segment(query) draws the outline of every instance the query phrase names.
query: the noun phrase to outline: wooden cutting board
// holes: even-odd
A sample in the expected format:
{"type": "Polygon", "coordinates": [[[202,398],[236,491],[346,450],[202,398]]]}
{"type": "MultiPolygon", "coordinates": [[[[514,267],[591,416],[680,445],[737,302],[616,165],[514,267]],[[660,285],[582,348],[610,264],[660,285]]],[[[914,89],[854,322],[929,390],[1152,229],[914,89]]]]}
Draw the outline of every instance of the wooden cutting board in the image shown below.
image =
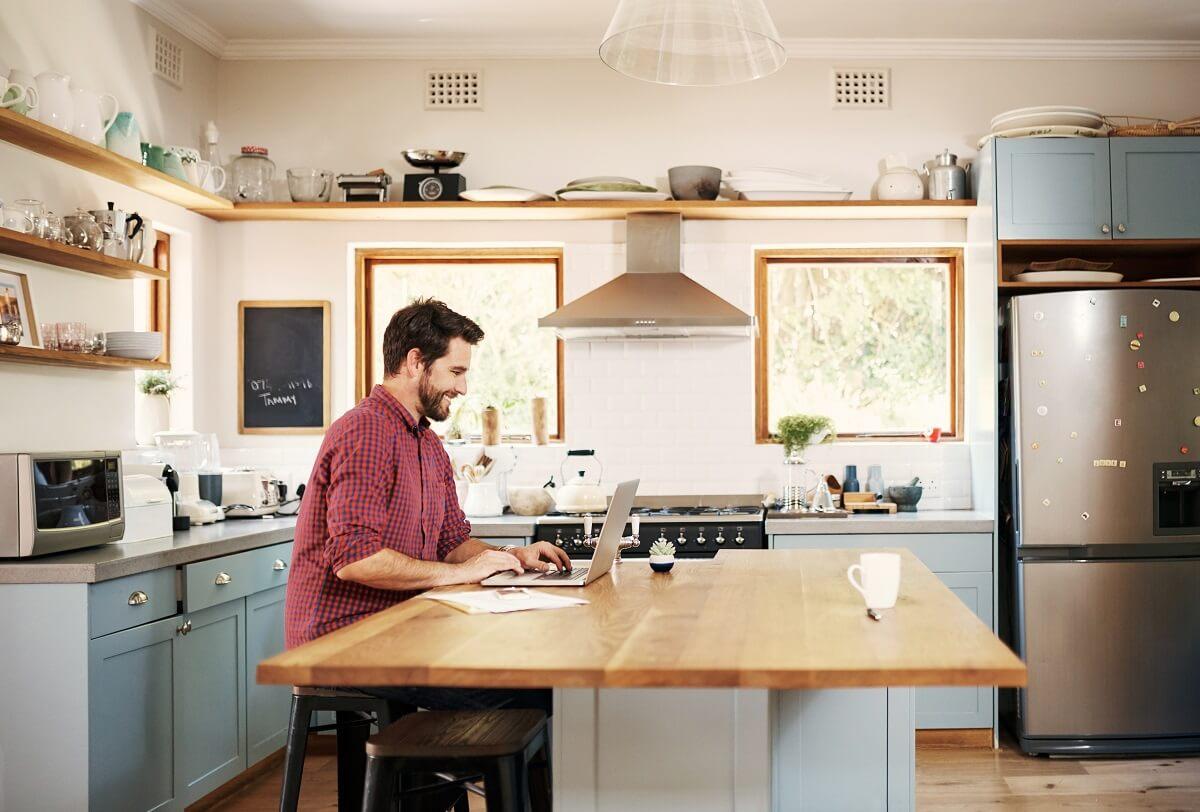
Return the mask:
{"type": "Polygon", "coordinates": [[[893,514],[897,512],[897,504],[889,502],[873,502],[867,503],[865,502],[859,503],[852,502],[844,506],[847,510],[853,513],[866,513],[893,514]]]}

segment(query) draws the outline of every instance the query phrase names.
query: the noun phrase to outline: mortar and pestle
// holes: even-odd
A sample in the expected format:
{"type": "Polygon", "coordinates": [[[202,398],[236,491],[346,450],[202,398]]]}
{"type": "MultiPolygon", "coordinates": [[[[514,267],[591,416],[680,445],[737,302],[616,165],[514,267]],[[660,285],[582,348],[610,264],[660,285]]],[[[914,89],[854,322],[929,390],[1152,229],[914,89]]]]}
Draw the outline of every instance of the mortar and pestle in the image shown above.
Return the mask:
{"type": "Polygon", "coordinates": [[[919,483],[919,477],[914,477],[907,485],[894,485],[886,488],[886,499],[897,505],[897,512],[916,512],[918,503],[922,496],[923,488],[919,483]]]}

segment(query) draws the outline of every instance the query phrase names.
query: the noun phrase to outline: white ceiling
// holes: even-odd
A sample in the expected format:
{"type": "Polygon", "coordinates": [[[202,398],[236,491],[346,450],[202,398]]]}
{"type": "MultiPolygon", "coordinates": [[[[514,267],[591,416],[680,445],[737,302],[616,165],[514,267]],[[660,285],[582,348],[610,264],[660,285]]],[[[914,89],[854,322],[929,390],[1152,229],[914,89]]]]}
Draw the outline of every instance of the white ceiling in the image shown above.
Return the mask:
{"type": "MultiPolygon", "coordinates": [[[[280,0],[132,0],[157,16],[167,19],[193,38],[208,39],[207,48],[246,58],[242,51],[287,43],[290,54],[305,41],[357,41],[367,46],[387,40],[421,43],[459,44],[453,49],[467,56],[474,47],[484,54],[564,55],[582,49],[593,54],[616,5],[616,0],[280,0]]],[[[779,30],[793,51],[806,40],[911,40],[1200,41],[1200,0],[765,0],[779,30]]],[[[936,56],[937,45],[929,43],[931,55],[936,56]]]]}

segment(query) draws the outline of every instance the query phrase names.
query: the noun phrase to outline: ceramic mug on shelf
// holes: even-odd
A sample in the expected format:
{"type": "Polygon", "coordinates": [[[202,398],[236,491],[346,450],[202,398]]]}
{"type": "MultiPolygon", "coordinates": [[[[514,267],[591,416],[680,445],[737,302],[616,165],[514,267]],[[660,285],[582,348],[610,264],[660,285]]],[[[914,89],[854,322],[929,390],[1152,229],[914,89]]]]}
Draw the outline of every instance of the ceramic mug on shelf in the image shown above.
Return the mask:
{"type": "Polygon", "coordinates": [[[161,162],[161,171],[164,173],[181,181],[188,182],[188,178],[181,157],[177,154],[164,149],[162,153],[161,162]]]}
{"type": "Polygon", "coordinates": [[[38,105],[36,116],[38,121],[66,132],[71,132],[74,122],[74,103],[70,89],[70,77],[53,71],[44,71],[36,76],[36,86],[38,97],[38,105]]]}
{"type": "Polygon", "coordinates": [[[71,91],[74,108],[74,118],[70,132],[77,137],[98,146],[104,145],[108,131],[116,121],[119,111],[119,104],[115,96],[106,93],[102,94],[74,86],[71,91]],[[105,111],[106,106],[111,109],[105,111]]]}
{"type": "Polygon", "coordinates": [[[5,107],[18,114],[34,116],[38,107],[39,97],[34,77],[22,69],[13,69],[7,73],[7,87],[0,107],[5,107]],[[24,91],[19,99],[13,99],[16,89],[24,91]]]}
{"type": "Polygon", "coordinates": [[[900,555],[893,553],[863,553],[860,557],[860,563],[852,565],[847,569],[847,577],[853,587],[861,593],[868,609],[891,609],[897,601],[900,578],[900,555]],[[856,580],[853,574],[857,571],[862,581],[856,580]]]}

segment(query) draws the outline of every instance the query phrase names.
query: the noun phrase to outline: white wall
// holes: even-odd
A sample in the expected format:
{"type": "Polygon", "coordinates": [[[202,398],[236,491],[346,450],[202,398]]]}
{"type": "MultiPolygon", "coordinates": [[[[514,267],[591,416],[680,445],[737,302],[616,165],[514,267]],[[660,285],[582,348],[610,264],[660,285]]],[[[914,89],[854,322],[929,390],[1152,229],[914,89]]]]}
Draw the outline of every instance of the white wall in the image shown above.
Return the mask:
{"type": "MultiPolygon", "coordinates": [[[[318,166],[340,172],[385,167],[397,182],[407,169],[399,150],[419,146],[463,149],[471,154],[461,169],[473,187],[504,183],[551,191],[573,177],[600,174],[630,175],[665,187],[668,166],[704,162],[726,168],[757,165],[790,166],[827,174],[866,198],[886,153],[904,150],[914,166],[947,146],[969,159],[991,116],[1008,108],[1051,103],[1086,105],[1114,114],[1191,115],[1190,91],[1200,79],[1200,62],[894,61],[892,67],[893,105],[889,111],[832,111],[827,86],[831,63],[793,59],[779,74],[748,85],[720,89],[670,88],[624,79],[594,60],[463,61],[433,63],[395,61],[221,63],[219,120],[226,154],[245,142],[268,146],[281,174],[289,166],[318,166]],[[485,111],[424,111],[421,93],[423,71],[435,67],[482,67],[485,77],[485,111]]],[[[754,445],[751,344],[626,343],[571,346],[566,357],[566,425],[570,445],[597,447],[610,478],[642,475],[647,493],[777,490],[781,473],[779,448],[754,445]]],[[[566,299],[571,299],[616,274],[624,260],[622,223],[336,224],[261,223],[222,226],[220,305],[209,322],[222,347],[207,360],[217,384],[197,415],[197,425],[219,430],[228,461],[255,461],[276,466],[293,480],[303,480],[317,442],[310,438],[237,437],[232,358],[237,299],[270,297],[326,298],[333,301],[335,414],[351,405],[353,292],[349,256],[355,243],[557,242],[565,246],[566,299]]],[[[883,463],[889,481],[919,475],[936,483],[923,506],[992,508],[994,441],[994,268],[988,260],[986,212],[973,224],[968,266],[968,443],[939,444],[839,444],[810,451],[811,462],[838,474],[845,463],[883,463]],[[978,489],[971,497],[972,462],[978,489]]],[[[963,223],[687,223],[687,272],[742,307],[752,307],[752,250],[757,245],[968,244],[963,223]]],[[[521,449],[516,481],[537,483],[558,466],[562,449],[521,449]]]]}
{"type": "MultiPolygon", "coordinates": [[[[0,6],[0,60],[11,67],[21,67],[34,74],[50,69],[70,74],[80,86],[117,95],[122,109],[132,111],[150,137],[171,144],[197,144],[203,123],[216,115],[216,59],[176,35],[185,48],[185,88],[181,90],[152,77],[149,66],[150,24],[163,27],[131,3],[115,0],[5,0],[0,6]]],[[[193,375],[192,309],[209,310],[217,305],[205,300],[203,280],[211,274],[217,236],[216,224],[173,205],[5,143],[0,143],[0,199],[38,198],[56,213],[69,213],[77,207],[96,210],[112,199],[123,209],[139,212],[173,235],[173,270],[174,372],[182,376],[189,390],[176,401],[176,419],[182,428],[191,424],[192,399],[203,383],[193,375]]],[[[133,445],[134,373],[2,364],[0,372],[0,450],[54,450],[127,447],[133,445]]],[[[28,274],[38,321],[85,321],[98,331],[133,328],[133,284],[0,256],[0,268],[28,274]]]]}
{"type": "Polygon", "coordinates": [[[722,88],[668,87],[627,79],[593,59],[433,63],[394,61],[229,62],[220,64],[219,121],[226,153],[248,143],[268,146],[282,176],[288,166],[317,166],[343,173],[385,167],[397,182],[408,169],[399,152],[408,147],[454,148],[470,153],[462,168],[472,187],[506,183],[551,192],[573,178],[596,175],[629,175],[665,187],[666,170],[675,165],[698,163],[730,168],[760,165],[790,166],[827,174],[864,198],[879,173],[879,161],[890,152],[907,152],[914,167],[946,147],[962,156],[970,156],[993,115],[1010,108],[1053,103],[1090,106],[1105,112],[1178,117],[1193,115],[1200,62],[893,61],[893,108],[886,111],[833,111],[828,87],[831,62],[792,60],[775,75],[744,85],[722,88]],[[485,106],[483,111],[424,111],[422,89],[425,68],[483,67],[485,106]]]}

